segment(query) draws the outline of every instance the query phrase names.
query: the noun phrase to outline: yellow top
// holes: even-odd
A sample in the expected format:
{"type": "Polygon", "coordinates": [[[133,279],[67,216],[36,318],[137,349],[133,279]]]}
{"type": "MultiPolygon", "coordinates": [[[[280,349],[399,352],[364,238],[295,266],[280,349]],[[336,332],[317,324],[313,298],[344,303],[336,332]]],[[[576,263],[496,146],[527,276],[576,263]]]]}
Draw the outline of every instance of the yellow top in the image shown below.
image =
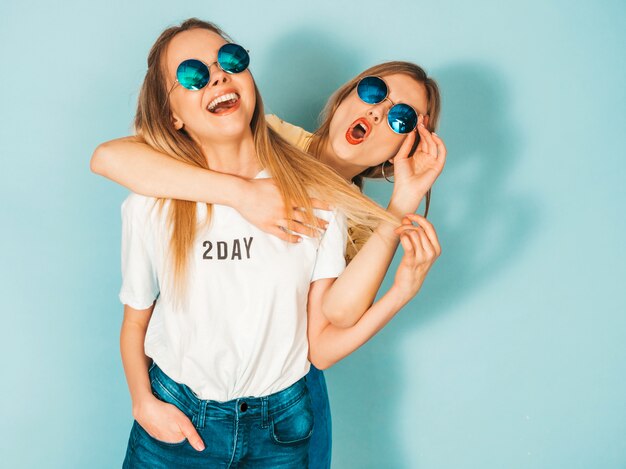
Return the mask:
{"type": "Polygon", "coordinates": [[[313,134],[299,127],[289,123],[272,114],[265,115],[267,123],[271,126],[271,128],[275,131],[284,139],[289,143],[301,150],[306,152],[310,143],[313,134]]]}

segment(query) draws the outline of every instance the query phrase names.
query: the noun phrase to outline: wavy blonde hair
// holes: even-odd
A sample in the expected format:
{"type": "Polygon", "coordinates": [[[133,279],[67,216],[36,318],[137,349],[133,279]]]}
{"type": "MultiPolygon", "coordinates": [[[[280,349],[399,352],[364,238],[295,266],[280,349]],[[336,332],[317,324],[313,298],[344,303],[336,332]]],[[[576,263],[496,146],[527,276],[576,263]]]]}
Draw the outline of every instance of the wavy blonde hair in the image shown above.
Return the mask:
{"type": "MultiPolygon", "coordinates": [[[[370,232],[383,220],[398,224],[397,219],[353,188],[338,174],[327,166],[286,142],[266,124],[263,103],[255,83],[256,105],[250,125],[253,135],[256,152],[260,165],[269,171],[276,184],[287,207],[303,207],[307,224],[314,225],[314,215],[309,197],[317,197],[331,204],[346,215],[351,224],[361,226],[363,230],[370,232]]],[[[191,18],[176,26],[168,28],[157,38],[148,55],[148,69],[140,91],[135,119],[135,131],[149,146],[176,159],[209,170],[207,161],[200,147],[184,129],[176,130],[172,123],[172,114],[167,97],[166,70],[163,57],[170,42],[178,33],[194,29],[205,29],[217,34],[229,42],[233,42],[222,30],[213,23],[191,18]]],[[[196,217],[197,203],[172,199],[167,216],[170,231],[170,253],[174,283],[174,295],[182,297],[184,293],[189,253],[195,239],[198,225],[196,217]]],[[[211,217],[211,204],[207,204],[207,224],[211,217]]],[[[162,208],[165,200],[160,200],[162,208]]]]}

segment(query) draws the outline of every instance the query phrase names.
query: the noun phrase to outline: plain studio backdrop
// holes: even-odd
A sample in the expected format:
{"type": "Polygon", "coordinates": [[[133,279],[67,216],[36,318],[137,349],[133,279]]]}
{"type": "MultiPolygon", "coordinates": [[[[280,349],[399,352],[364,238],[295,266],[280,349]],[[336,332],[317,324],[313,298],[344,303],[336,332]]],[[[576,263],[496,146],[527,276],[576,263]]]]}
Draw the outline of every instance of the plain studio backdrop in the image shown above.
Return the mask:
{"type": "MultiPolygon", "coordinates": [[[[120,205],[128,191],[89,172],[89,158],[99,142],[129,134],[149,48],[163,29],[193,15],[215,22],[251,51],[251,66],[269,111],[310,130],[329,93],[368,66],[387,60],[410,60],[422,65],[440,84],[444,101],[439,133],[448,145],[448,163],[433,191],[431,216],[444,250],[418,295],[373,341],[327,372],[334,424],[334,468],[497,468],[626,468],[626,219],[625,214],[626,4],[622,1],[445,1],[441,2],[233,1],[12,1],[0,4],[1,98],[0,102],[1,208],[1,308],[0,349],[2,359],[0,466],[8,468],[120,468],[133,418],[117,345],[123,310],[116,296],[120,285],[120,205]]],[[[384,204],[392,191],[385,181],[367,184],[366,193],[384,204]]],[[[398,256],[382,288],[391,285],[398,256]]]]}

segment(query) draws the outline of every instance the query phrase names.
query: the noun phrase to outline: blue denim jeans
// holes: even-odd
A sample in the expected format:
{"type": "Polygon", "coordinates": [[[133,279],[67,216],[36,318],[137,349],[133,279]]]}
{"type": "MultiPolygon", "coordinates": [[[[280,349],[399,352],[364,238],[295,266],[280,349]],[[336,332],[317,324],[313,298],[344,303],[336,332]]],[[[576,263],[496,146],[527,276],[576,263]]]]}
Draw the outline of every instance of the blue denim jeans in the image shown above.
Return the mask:
{"type": "Polygon", "coordinates": [[[202,452],[196,451],[185,439],[180,443],[169,443],[160,441],[152,437],[135,421],[132,427],[123,468],[127,469],[144,468],[269,468],[300,469],[308,467],[308,454],[310,437],[313,431],[313,416],[310,397],[304,378],[282,391],[268,396],[240,398],[225,402],[198,399],[190,388],[171,379],[154,363],[149,372],[153,392],[158,399],[174,405],[189,417],[196,428],[206,447],[202,452]]]}
{"type": "Polygon", "coordinates": [[[306,377],[306,384],[309,390],[312,404],[314,419],[314,428],[309,447],[309,469],[330,469],[331,462],[332,434],[332,429],[330,409],[328,394],[325,379],[323,372],[312,365],[306,377]]]}

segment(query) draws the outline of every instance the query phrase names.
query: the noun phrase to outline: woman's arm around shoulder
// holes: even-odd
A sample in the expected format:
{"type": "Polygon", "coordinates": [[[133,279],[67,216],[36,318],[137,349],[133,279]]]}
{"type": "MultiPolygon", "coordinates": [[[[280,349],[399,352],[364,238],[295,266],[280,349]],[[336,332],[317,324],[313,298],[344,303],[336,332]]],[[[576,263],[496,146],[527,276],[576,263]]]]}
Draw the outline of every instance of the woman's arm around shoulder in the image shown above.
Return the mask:
{"type": "MultiPolygon", "coordinates": [[[[295,223],[301,216],[300,212],[292,208],[286,208],[277,187],[272,178],[258,179],[247,179],[202,168],[177,160],[154,149],[137,137],[126,137],[103,143],[96,148],[91,159],[91,170],[95,173],[106,177],[138,194],[151,197],[183,200],[224,205],[234,208],[249,222],[263,231],[294,244],[300,239],[299,234],[314,236],[316,231],[300,223],[295,223]],[[295,234],[284,231],[286,226],[295,234]]],[[[327,208],[327,204],[319,201],[312,201],[316,207],[327,208]]],[[[319,226],[323,226],[323,221],[319,220],[319,226]]]]}

